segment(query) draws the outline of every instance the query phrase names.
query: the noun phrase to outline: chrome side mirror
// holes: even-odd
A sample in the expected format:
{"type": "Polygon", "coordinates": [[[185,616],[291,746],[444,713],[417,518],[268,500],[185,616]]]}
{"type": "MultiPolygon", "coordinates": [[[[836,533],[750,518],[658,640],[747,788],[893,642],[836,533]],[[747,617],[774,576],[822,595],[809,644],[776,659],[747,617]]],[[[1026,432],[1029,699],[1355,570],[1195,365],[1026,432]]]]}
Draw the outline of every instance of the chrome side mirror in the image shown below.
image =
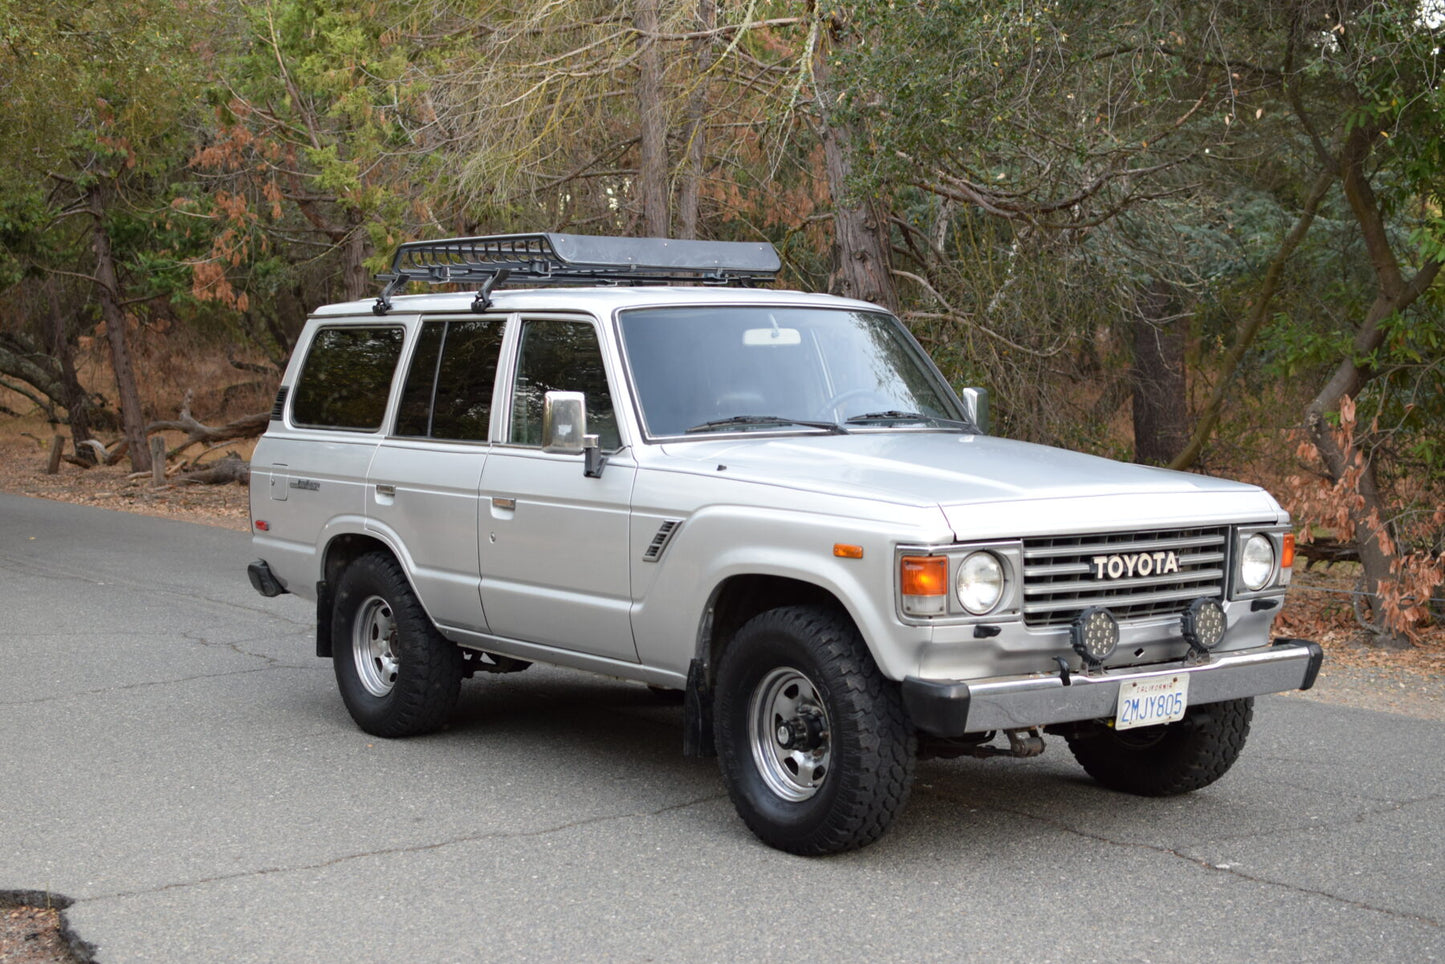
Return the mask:
{"type": "Polygon", "coordinates": [[[586,429],[586,406],[584,393],[579,392],[550,391],[545,394],[543,412],[543,451],[550,453],[576,455],[584,452],[586,429]]]}
{"type": "Polygon", "coordinates": [[[584,475],[591,478],[600,478],[606,459],[600,450],[598,435],[586,433],[586,409],[585,394],[578,392],[550,391],[544,395],[543,418],[543,452],[568,455],[584,454],[584,475]]]}
{"type": "Polygon", "coordinates": [[[987,389],[975,387],[967,387],[962,390],[961,397],[967,418],[971,422],[976,426],[980,434],[988,434],[990,430],[989,399],[987,389]]]}

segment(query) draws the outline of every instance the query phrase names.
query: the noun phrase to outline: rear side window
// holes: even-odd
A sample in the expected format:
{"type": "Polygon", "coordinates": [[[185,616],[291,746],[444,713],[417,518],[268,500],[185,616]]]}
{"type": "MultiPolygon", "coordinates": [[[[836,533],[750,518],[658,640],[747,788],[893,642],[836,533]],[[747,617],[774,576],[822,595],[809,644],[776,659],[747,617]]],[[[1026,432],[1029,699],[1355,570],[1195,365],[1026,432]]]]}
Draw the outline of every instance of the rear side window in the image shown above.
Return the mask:
{"type": "Polygon", "coordinates": [[[501,319],[468,319],[424,324],[404,386],[396,430],[397,435],[468,441],[488,441],[493,388],[504,327],[501,319]]]}
{"type": "Polygon", "coordinates": [[[299,424],[330,428],[373,431],[381,427],[392,381],[402,349],[404,331],[400,326],[323,328],[316,333],[297,382],[292,405],[293,419],[299,424]]]}

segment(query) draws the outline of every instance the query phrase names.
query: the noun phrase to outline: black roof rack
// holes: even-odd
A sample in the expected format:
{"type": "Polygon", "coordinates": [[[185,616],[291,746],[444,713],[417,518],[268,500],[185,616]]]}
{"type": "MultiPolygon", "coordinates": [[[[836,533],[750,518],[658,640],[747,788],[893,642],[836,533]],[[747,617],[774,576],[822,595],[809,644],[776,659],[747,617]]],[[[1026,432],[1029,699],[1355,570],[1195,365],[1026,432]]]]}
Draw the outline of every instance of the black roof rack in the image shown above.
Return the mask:
{"type": "Polygon", "coordinates": [[[732,242],[587,236],[555,233],[539,233],[460,238],[404,243],[396,250],[390,270],[376,277],[386,283],[372,310],[383,315],[391,308],[391,297],[411,281],[481,285],[471,308],[478,312],[488,307],[490,291],[499,283],[567,285],[644,284],[691,282],[715,285],[746,285],[774,279],[781,265],[776,250],[768,242],[732,242]]]}

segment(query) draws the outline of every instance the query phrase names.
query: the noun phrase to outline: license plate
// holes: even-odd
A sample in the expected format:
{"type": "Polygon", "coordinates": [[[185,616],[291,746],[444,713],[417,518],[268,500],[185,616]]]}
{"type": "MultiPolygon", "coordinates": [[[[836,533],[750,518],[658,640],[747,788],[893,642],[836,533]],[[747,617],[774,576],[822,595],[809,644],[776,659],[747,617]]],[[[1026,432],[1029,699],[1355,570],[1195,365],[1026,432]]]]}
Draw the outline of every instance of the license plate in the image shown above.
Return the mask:
{"type": "Polygon", "coordinates": [[[1120,686],[1116,710],[1115,729],[1120,730],[1174,722],[1183,718],[1187,705],[1188,675],[1180,675],[1153,679],[1125,681],[1120,686]]]}

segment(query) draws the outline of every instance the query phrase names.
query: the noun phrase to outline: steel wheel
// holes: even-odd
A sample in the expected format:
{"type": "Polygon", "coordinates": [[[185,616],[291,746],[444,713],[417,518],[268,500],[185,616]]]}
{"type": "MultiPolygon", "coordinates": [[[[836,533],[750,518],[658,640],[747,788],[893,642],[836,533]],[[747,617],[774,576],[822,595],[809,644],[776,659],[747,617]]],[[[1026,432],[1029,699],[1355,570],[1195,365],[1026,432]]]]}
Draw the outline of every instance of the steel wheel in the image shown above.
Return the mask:
{"type": "Polygon", "coordinates": [[[331,624],[333,665],[340,693],[350,715],[365,732],[388,738],[411,736],[432,732],[444,726],[455,706],[466,667],[462,651],[439,633],[414,593],[399,563],[389,554],[378,551],[362,555],[349,564],[337,578],[331,624]]]}
{"type": "Polygon", "coordinates": [[[805,855],[835,853],[863,846],[880,837],[908,800],[917,745],[903,710],[897,686],[882,676],[851,619],[834,607],[782,606],[756,615],[737,630],[719,658],[714,691],[714,735],[720,768],[740,817],[761,840],[787,852],[805,855]]]}
{"type": "Polygon", "coordinates": [[[352,649],[359,680],[368,693],[376,697],[386,697],[392,690],[396,681],[400,662],[397,644],[397,629],[390,604],[380,596],[371,596],[362,603],[353,626],[352,649]]]}
{"type": "Polygon", "coordinates": [[[816,793],[828,775],[831,759],[831,727],[826,709],[812,681],[800,672],[789,667],[780,667],[767,674],[754,689],[749,706],[749,740],[757,770],[770,789],[780,797],[792,802],[807,800],[816,793]]]}

